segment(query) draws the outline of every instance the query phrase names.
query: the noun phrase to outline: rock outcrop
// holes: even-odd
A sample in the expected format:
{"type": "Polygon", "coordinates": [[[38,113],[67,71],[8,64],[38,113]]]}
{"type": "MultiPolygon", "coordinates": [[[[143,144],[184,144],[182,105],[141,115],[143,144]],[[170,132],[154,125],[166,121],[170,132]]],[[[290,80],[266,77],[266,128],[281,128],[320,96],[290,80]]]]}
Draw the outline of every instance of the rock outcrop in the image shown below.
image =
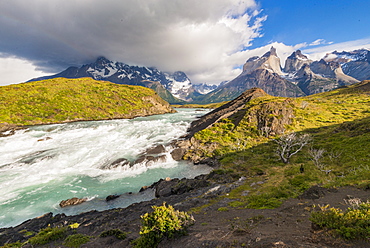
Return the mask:
{"type": "Polygon", "coordinates": [[[257,69],[266,69],[274,73],[278,73],[276,74],[281,75],[283,74],[281,70],[280,62],[280,58],[278,56],[274,47],[271,47],[271,49],[261,57],[253,57],[247,60],[243,67],[243,74],[248,74],[256,70],[257,69]]]}
{"type": "Polygon", "coordinates": [[[197,164],[202,163],[216,168],[219,164],[216,158],[212,158],[212,154],[220,145],[216,142],[204,142],[195,138],[194,135],[198,132],[205,129],[226,118],[232,121],[236,130],[242,120],[245,120],[257,129],[266,137],[281,134],[285,132],[286,126],[291,124],[294,117],[294,113],[291,100],[287,99],[283,101],[268,101],[248,107],[248,103],[254,99],[261,97],[268,96],[266,92],[258,88],[253,88],[244,92],[240,96],[203,116],[197,120],[192,122],[187,135],[182,140],[175,142],[175,148],[172,153],[174,159],[183,159],[190,160],[197,164]]]}
{"type": "Polygon", "coordinates": [[[187,134],[186,138],[191,138],[195,133],[208,127],[220,120],[228,117],[244,107],[246,103],[255,98],[267,95],[262,89],[257,88],[253,88],[246,91],[240,95],[240,96],[220,107],[203,116],[199,119],[193,122],[192,122],[187,134]]]}
{"type": "Polygon", "coordinates": [[[73,198],[61,201],[59,205],[60,207],[65,208],[63,207],[78,205],[82,203],[87,201],[87,198],[81,198],[73,197],[73,198]]]}
{"type": "Polygon", "coordinates": [[[289,73],[294,73],[300,70],[304,65],[308,65],[313,62],[311,61],[313,60],[308,59],[308,57],[302,54],[303,53],[299,50],[293,52],[287,59],[285,63],[284,72],[289,73]]]}

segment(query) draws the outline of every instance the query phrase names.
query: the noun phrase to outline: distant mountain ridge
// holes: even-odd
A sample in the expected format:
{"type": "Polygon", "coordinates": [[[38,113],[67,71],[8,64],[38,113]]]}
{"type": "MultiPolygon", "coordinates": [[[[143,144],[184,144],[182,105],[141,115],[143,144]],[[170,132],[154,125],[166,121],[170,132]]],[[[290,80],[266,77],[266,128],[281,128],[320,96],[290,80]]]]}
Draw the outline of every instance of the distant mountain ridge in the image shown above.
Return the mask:
{"type": "Polygon", "coordinates": [[[211,103],[231,100],[237,97],[245,91],[251,88],[257,87],[262,89],[269,94],[274,96],[291,97],[297,97],[314,94],[331,90],[342,86],[354,84],[362,80],[370,79],[370,51],[365,49],[358,50],[350,52],[337,52],[329,53],[322,59],[318,61],[312,61],[299,50],[295,51],[286,59],[284,68],[281,67],[280,60],[274,47],[272,46],[270,50],[260,57],[256,56],[249,58],[244,65],[242,73],[234,79],[211,92],[197,99],[199,103],[211,103]]]}
{"type": "Polygon", "coordinates": [[[114,62],[100,56],[94,63],[87,64],[80,67],[70,67],[63,71],[57,74],[33,79],[29,81],[36,81],[60,77],[69,78],[73,78],[90,77],[96,80],[104,80],[119,84],[138,85],[154,89],[162,98],[171,103],[178,103],[182,101],[191,101],[194,94],[196,96],[201,95],[194,89],[190,80],[184,72],[178,71],[171,73],[163,72],[153,67],[147,67],[133,66],[120,62],[114,62]]]}
{"type": "Polygon", "coordinates": [[[119,84],[138,85],[153,89],[165,100],[172,104],[197,103],[213,103],[232,100],[250,88],[259,87],[272,96],[297,97],[328,91],[339,87],[356,83],[360,81],[370,79],[370,50],[363,49],[347,52],[334,52],[326,54],[324,58],[318,61],[311,60],[299,50],[294,51],[286,60],[283,68],[275,48],[271,46],[271,49],[263,55],[249,58],[243,66],[243,70],[241,74],[229,82],[224,82],[217,86],[213,85],[203,84],[194,85],[184,72],[178,71],[173,73],[163,72],[153,67],[132,66],[121,62],[114,62],[102,57],[98,58],[94,63],[84,65],[80,67],[70,67],[64,71],[51,76],[33,79],[31,81],[60,77],[71,78],[90,77],[97,80],[104,80],[119,84]]]}

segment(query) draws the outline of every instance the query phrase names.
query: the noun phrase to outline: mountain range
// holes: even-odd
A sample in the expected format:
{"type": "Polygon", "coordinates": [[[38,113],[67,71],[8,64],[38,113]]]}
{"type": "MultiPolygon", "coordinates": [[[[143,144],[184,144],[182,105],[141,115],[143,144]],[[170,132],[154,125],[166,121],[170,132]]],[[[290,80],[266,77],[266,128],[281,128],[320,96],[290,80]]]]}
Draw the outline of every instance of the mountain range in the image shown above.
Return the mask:
{"type": "Polygon", "coordinates": [[[249,58],[244,65],[242,73],[234,79],[198,99],[198,103],[208,103],[226,101],[231,100],[237,97],[245,91],[251,88],[257,87],[262,89],[267,93],[274,96],[291,97],[298,97],[328,91],[339,87],[356,83],[361,80],[370,79],[370,51],[365,49],[358,50],[350,52],[339,52],[335,51],[327,54],[324,58],[318,61],[312,61],[299,50],[295,51],[286,59],[284,68],[281,67],[280,59],[278,56],[275,48],[271,47],[269,51],[259,58],[258,56],[249,58]]]}
{"type": "Polygon", "coordinates": [[[57,74],[30,80],[35,81],[59,77],[70,78],[90,77],[97,80],[104,80],[119,84],[138,85],[154,89],[162,98],[172,104],[183,104],[188,102],[199,103],[212,103],[232,100],[248,89],[256,87],[260,88],[270,95],[286,97],[298,97],[328,91],[339,87],[356,83],[363,80],[370,79],[370,51],[366,49],[357,50],[348,52],[334,52],[326,54],[320,61],[312,61],[299,50],[295,51],[286,59],[284,67],[281,66],[281,62],[274,47],[260,57],[256,56],[248,59],[244,65],[242,73],[231,81],[222,83],[218,86],[205,84],[194,85],[183,71],[177,71],[173,73],[163,72],[153,67],[132,66],[121,62],[114,62],[100,56],[94,63],[84,65],[80,67],[71,67],[57,74]]]}
{"type": "Polygon", "coordinates": [[[163,72],[153,67],[147,67],[133,66],[120,62],[114,62],[100,56],[94,63],[87,64],[80,67],[70,67],[63,71],[57,74],[33,79],[29,81],[36,81],[60,77],[69,78],[74,78],[89,77],[98,80],[104,80],[119,84],[136,85],[143,86],[154,90],[165,100],[171,103],[181,103],[185,101],[192,101],[192,97],[200,95],[194,88],[190,80],[184,72],[178,71],[171,73],[163,72]]]}

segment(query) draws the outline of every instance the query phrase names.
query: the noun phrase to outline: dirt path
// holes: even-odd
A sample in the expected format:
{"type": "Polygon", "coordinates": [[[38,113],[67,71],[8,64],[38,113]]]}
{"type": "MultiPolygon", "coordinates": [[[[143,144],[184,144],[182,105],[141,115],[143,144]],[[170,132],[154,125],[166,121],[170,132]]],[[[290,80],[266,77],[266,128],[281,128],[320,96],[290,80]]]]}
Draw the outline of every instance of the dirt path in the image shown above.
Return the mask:
{"type": "Polygon", "coordinates": [[[162,242],[161,247],[180,247],[184,248],[207,247],[274,247],[284,248],[289,247],[315,248],[332,247],[338,248],[343,247],[370,247],[370,243],[362,242],[347,242],[339,239],[335,239],[321,231],[314,231],[309,220],[310,212],[314,204],[324,205],[329,204],[334,207],[346,208],[344,200],[350,196],[366,200],[370,198],[370,192],[353,188],[348,187],[319,193],[323,196],[318,199],[306,199],[316,197],[315,192],[307,195],[305,199],[291,199],[283,203],[281,207],[274,209],[254,210],[256,209],[242,209],[228,208],[228,211],[218,211],[217,209],[221,207],[226,207],[228,203],[220,203],[212,206],[197,214],[193,214],[196,220],[196,224],[189,229],[189,235],[178,240],[162,242]]]}

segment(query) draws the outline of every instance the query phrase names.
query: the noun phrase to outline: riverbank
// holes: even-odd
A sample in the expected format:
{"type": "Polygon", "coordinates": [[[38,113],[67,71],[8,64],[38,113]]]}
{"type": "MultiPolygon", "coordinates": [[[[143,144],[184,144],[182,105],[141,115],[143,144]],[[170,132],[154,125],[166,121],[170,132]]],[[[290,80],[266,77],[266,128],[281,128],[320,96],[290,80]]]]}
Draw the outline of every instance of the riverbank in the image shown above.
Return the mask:
{"type": "MultiPolygon", "coordinates": [[[[212,173],[208,175],[198,176],[195,180],[182,180],[182,185],[193,185],[192,189],[179,193],[166,196],[160,196],[152,200],[133,204],[126,208],[120,208],[103,211],[93,211],[73,216],[68,216],[61,214],[54,216],[50,213],[25,222],[18,226],[13,228],[0,229],[0,244],[11,243],[18,240],[24,242],[29,238],[24,234],[37,233],[41,228],[73,225],[78,223],[78,227],[72,232],[90,236],[90,241],[80,247],[131,247],[131,241],[139,237],[140,225],[140,216],[153,210],[150,208],[154,205],[160,206],[164,201],[182,211],[191,212],[195,219],[195,224],[189,228],[189,235],[173,240],[163,240],[159,247],[177,247],[181,248],[202,247],[305,247],[325,248],[336,247],[367,247],[368,243],[360,241],[350,242],[332,237],[319,230],[313,229],[309,220],[310,212],[314,205],[324,205],[329,204],[334,207],[346,208],[344,200],[353,197],[366,200],[370,192],[352,187],[344,187],[336,189],[326,189],[318,187],[314,187],[308,190],[297,199],[288,199],[279,207],[275,209],[250,209],[231,207],[227,204],[231,201],[227,196],[228,192],[242,183],[243,179],[227,178],[212,173]],[[100,237],[101,233],[114,229],[118,229],[126,233],[126,238],[122,240],[114,236],[100,237]]],[[[64,247],[62,239],[48,244],[43,247],[64,247]]],[[[162,191],[166,191],[166,186],[162,184],[162,191]]],[[[168,186],[173,187],[169,181],[168,186]]],[[[147,190],[155,190],[159,189],[155,188],[147,190]]]]}

